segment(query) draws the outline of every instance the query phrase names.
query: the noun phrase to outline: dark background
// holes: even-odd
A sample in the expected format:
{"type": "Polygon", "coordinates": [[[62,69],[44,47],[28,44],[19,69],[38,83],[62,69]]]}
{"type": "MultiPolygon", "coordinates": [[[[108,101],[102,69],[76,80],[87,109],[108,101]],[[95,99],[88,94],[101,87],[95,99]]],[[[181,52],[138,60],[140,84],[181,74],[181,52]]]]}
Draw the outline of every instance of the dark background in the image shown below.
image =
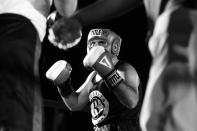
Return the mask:
{"type": "MultiPolygon", "coordinates": [[[[86,80],[86,78],[90,72],[84,68],[83,63],[83,59],[86,54],[86,47],[87,35],[90,29],[95,28],[107,28],[111,29],[115,32],[120,35],[122,39],[122,43],[121,50],[119,55],[119,59],[124,60],[128,62],[135,67],[140,77],[143,88],[143,93],[144,93],[146,85],[151,59],[147,46],[146,37],[147,28],[147,24],[143,4],[135,9],[120,17],[100,23],[89,26],[82,28],[83,35],[82,39],[78,45],[74,47],[67,51],[60,50],[49,43],[49,41],[45,38],[42,46],[42,54],[40,62],[41,81],[42,85],[42,89],[44,100],[44,131],[74,131],[78,130],[87,131],[93,131],[90,114],[83,112],[70,112],[63,103],[57,91],[56,87],[49,81],[45,78],[45,73],[50,66],[57,61],[61,59],[65,60],[71,64],[73,69],[71,74],[72,80],[72,84],[75,89],[78,89],[81,84],[86,80]]],[[[95,1],[91,0],[79,0],[79,4],[78,8],[82,8],[87,5],[95,1]]],[[[51,11],[55,10],[52,7],[51,11]]]]}

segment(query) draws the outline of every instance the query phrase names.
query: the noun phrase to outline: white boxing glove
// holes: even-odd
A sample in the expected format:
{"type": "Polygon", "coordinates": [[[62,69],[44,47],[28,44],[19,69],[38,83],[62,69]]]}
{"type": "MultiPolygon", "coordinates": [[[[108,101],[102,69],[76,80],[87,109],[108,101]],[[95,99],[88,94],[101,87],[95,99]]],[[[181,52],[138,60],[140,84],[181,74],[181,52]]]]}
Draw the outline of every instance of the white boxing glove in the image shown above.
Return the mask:
{"type": "Polygon", "coordinates": [[[72,68],[70,64],[63,60],[60,60],[58,61],[51,66],[46,73],[46,75],[47,79],[48,79],[52,81],[53,81],[54,85],[58,87],[58,90],[61,95],[65,97],[72,93],[73,91],[71,84],[70,73],[71,75],[72,68]]]}
{"type": "Polygon", "coordinates": [[[72,68],[70,64],[63,60],[58,60],[60,61],[55,62],[48,70],[46,73],[46,77],[50,80],[54,82],[55,85],[57,85],[61,84],[66,81],[69,77],[72,70],[72,68]]]}

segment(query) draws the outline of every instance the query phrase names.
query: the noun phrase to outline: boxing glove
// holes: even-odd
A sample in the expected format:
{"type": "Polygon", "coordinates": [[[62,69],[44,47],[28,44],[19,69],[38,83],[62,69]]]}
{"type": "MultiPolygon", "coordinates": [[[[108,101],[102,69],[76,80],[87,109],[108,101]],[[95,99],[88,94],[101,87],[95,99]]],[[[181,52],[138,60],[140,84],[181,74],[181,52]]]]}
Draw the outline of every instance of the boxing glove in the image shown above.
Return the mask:
{"type": "Polygon", "coordinates": [[[119,85],[123,79],[122,78],[115,67],[115,66],[118,61],[117,57],[114,55],[105,50],[105,48],[101,46],[94,46],[86,56],[83,61],[84,66],[90,68],[90,67],[94,69],[105,81],[111,90],[112,89],[113,89],[119,85]]]}
{"type": "Polygon", "coordinates": [[[72,68],[70,64],[63,60],[60,60],[56,62],[47,70],[46,75],[47,79],[51,80],[54,84],[56,87],[57,85],[58,90],[61,95],[65,97],[72,93],[73,91],[73,89],[71,83],[71,79],[70,75],[72,70],[72,68]]]}

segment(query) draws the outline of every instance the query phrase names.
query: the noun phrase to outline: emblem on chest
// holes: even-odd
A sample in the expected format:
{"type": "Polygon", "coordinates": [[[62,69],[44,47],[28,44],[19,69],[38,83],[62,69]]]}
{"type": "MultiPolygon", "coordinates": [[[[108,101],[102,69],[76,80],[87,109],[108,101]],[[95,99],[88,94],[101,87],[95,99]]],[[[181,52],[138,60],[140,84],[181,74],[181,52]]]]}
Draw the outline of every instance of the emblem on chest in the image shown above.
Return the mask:
{"type": "Polygon", "coordinates": [[[91,92],[89,96],[89,99],[91,103],[91,109],[92,119],[92,123],[95,125],[101,122],[107,117],[109,110],[109,102],[107,100],[100,91],[96,90],[95,90],[91,92]]]}

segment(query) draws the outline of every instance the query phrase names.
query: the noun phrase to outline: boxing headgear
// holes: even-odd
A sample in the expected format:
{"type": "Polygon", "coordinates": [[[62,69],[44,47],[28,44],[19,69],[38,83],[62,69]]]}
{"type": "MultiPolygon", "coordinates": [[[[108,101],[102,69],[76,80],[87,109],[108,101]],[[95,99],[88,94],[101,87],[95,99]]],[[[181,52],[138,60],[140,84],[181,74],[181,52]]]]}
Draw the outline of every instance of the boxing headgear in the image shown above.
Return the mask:
{"type": "Polygon", "coordinates": [[[91,43],[92,40],[99,39],[106,41],[106,45],[102,47],[105,47],[105,49],[108,49],[109,46],[111,50],[107,50],[109,51],[113,54],[117,56],[118,56],[119,52],[120,52],[121,42],[122,40],[119,35],[118,35],[114,32],[109,29],[94,29],[90,30],[90,31],[88,35],[87,44],[87,53],[90,49],[91,43]]]}

